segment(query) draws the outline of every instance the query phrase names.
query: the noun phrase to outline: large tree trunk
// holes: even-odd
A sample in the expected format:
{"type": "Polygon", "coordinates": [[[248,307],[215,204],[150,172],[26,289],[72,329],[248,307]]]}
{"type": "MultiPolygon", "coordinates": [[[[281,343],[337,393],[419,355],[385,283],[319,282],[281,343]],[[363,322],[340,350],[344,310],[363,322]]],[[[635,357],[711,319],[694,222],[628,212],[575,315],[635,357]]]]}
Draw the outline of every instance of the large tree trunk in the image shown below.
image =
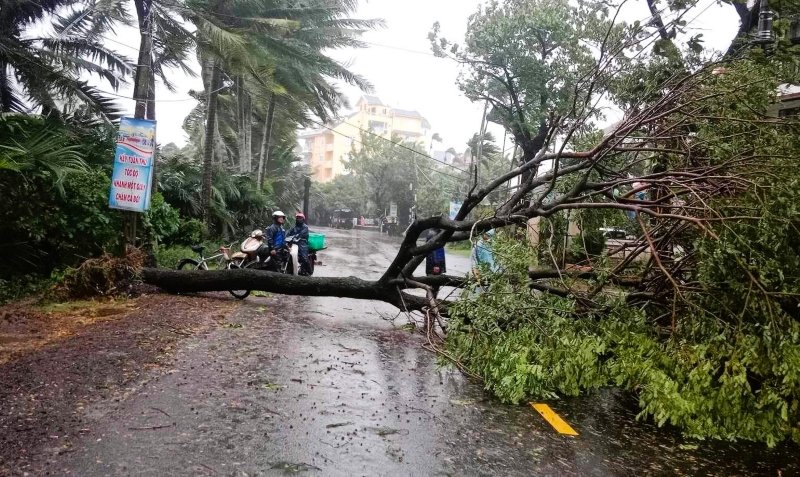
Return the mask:
{"type": "Polygon", "coordinates": [[[207,98],[207,108],[204,143],[203,168],[202,199],[203,214],[204,222],[209,226],[212,192],[213,162],[214,154],[215,130],[217,111],[218,90],[221,77],[221,72],[216,60],[212,60],[212,69],[207,98]]]}
{"type": "Polygon", "coordinates": [[[10,84],[8,73],[8,66],[6,62],[0,61],[0,111],[5,112],[10,111],[12,106],[10,84]]]}
{"type": "Polygon", "coordinates": [[[303,206],[303,212],[308,219],[309,213],[310,191],[311,183],[311,179],[307,175],[304,179],[304,183],[303,206]]]}
{"type": "Polygon", "coordinates": [[[253,171],[252,136],[252,117],[253,119],[252,110],[252,99],[248,94],[246,104],[246,111],[244,123],[245,123],[244,128],[245,135],[244,146],[247,156],[247,168],[246,172],[249,176],[253,171]]]}
{"type": "Polygon", "coordinates": [[[259,158],[257,181],[259,189],[263,188],[264,181],[269,159],[269,151],[271,144],[272,127],[273,127],[276,100],[274,92],[270,96],[270,97],[263,135],[259,158]]]}
{"type": "MultiPolygon", "coordinates": [[[[155,75],[151,68],[151,73],[149,76],[149,81],[147,98],[146,119],[156,121],[155,84],[155,75]]],[[[153,156],[152,173],[151,193],[154,194],[158,191],[157,185],[158,181],[156,179],[156,157],[157,151],[154,150],[153,156]]],[[[155,60],[151,57],[151,66],[155,60]]]]}
{"type": "MultiPolygon", "coordinates": [[[[356,277],[310,277],[289,275],[250,269],[181,271],[168,269],[146,268],[141,271],[144,282],[157,286],[169,292],[194,292],[240,290],[244,289],[257,290],[289,295],[314,296],[329,296],[384,301],[406,311],[420,310],[430,305],[427,298],[401,291],[413,287],[404,280],[384,282],[364,280],[356,277]]],[[[464,283],[462,278],[441,275],[415,278],[416,286],[458,286],[464,283]]],[[[446,310],[447,302],[442,302],[438,305],[440,313],[446,310]]]]}
{"type": "Polygon", "coordinates": [[[137,13],[140,32],[140,45],[135,77],[135,81],[133,95],[136,102],[134,117],[142,119],[146,116],[152,72],[152,39],[151,18],[152,0],[137,0],[135,3],[137,13]]]}
{"type": "Polygon", "coordinates": [[[252,172],[252,162],[250,150],[249,131],[250,127],[249,114],[250,116],[249,97],[245,90],[243,79],[240,77],[236,79],[237,84],[236,88],[237,102],[237,144],[240,174],[248,174],[252,172]]]}
{"type": "MultiPolygon", "coordinates": [[[[140,36],[140,45],[135,77],[133,96],[135,101],[135,108],[134,117],[138,119],[145,119],[149,98],[152,73],[152,22],[151,18],[152,0],[136,0],[135,5],[137,13],[140,36]]],[[[137,213],[131,212],[124,212],[123,225],[124,230],[120,253],[123,254],[127,253],[127,244],[136,244],[137,213]]]]}

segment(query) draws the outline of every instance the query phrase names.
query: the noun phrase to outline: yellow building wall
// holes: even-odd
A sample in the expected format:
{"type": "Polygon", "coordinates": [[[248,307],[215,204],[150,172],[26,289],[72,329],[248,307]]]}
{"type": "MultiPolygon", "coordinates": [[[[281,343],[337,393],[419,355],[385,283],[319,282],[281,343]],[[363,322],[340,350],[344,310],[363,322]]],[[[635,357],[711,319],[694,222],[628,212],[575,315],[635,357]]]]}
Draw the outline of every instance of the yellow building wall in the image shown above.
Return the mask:
{"type": "Polygon", "coordinates": [[[400,116],[394,116],[392,123],[392,130],[398,130],[412,132],[422,133],[421,120],[418,118],[412,118],[400,116]]]}
{"type": "Polygon", "coordinates": [[[384,131],[372,131],[384,137],[390,138],[394,130],[419,133],[419,138],[409,138],[423,143],[427,141],[423,135],[422,122],[421,118],[412,118],[400,116],[392,116],[390,107],[384,106],[361,104],[360,108],[352,115],[346,118],[332,129],[333,131],[326,130],[305,138],[307,148],[312,153],[309,162],[314,180],[322,183],[331,181],[337,176],[346,173],[346,167],[344,162],[354,148],[358,150],[362,130],[370,130],[371,121],[384,123],[386,127],[384,131]]]}

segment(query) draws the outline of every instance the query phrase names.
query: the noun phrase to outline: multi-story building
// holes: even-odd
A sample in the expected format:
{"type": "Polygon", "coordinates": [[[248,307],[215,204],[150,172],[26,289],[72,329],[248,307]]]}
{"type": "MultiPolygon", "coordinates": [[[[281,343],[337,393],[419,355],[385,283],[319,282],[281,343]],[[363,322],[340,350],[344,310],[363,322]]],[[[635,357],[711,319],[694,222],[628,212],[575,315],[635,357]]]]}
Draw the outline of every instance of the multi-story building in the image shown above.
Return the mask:
{"type": "Polygon", "coordinates": [[[345,164],[351,151],[359,147],[359,140],[363,130],[390,139],[395,136],[401,140],[418,142],[425,147],[431,142],[431,125],[419,112],[393,108],[383,103],[377,96],[364,95],[356,104],[356,110],[342,119],[323,128],[301,134],[299,138],[303,151],[304,160],[309,164],[314,179],[319,182],[327,182],[346,171],[345,164]]]}

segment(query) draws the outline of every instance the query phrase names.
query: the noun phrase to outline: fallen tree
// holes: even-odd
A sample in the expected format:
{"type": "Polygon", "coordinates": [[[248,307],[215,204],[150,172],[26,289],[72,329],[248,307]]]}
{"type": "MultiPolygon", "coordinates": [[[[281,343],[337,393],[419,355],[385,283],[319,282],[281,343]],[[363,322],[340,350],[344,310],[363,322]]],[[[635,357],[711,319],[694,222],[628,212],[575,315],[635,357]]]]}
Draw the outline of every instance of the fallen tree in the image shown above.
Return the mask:
{"type": "MultiPolygon", "coordinates": [[[[531,218],[547,218],[563,212],[600,209],[635,213],[641,230],[633,254],[613,269],[612,278],[637,265],[639,278],[609,279],[608,284],[629,286],[641,297],[656,298],[643,292],[657,288],[660,302],[667,303],[680,292],[679,275],[691,272],[690,260],[675,262],[672,251],[690,229],[699,234],[714,234],[709,224],[723,219],[710,204],[721,196],[733,196],[751,185],[747,174],[758,174],[765,162],[753,150],[740,150],[720,159],[704,141],[689,139],[690,121],[708,121],[702,111],[749,92],[754,84],[731,85],[723,92],[707,85],[716,81],[712,64],[691,74],[668,79],[661,97],[632,111],[613,131],[598,139],[592,147],[578,152],[566,149],[595,110],[589,103],[596,85],[615,70],[598,64],[595,72],[574,86],[574,100],[568,116],[552,116],[546,124],[547,140],[539,147],[530,145],[520,148],[519,166],[479,187],[476,177],[471,177],[473,185],[454,219],[440,216],[417,219],[408,229],[395,257],[377,282],[351,278],[294,277],[253,270],[234,270],[194,272],[144,268],[143,281],[171,291],[180,292],[249,289],[296,295],[324,295],[385,301],[405,311],[420,311],[429,305],[428,300],[409,293],[409,289],[448,285],[462,286],[464,277],[420,277],[413,273],[429,252],[450,242],[466,240],[485,230],[513,225],[525,226],[531,218]],[[493,215],[478,217],[473,213],[489,194],[506,187],[508,200],[496,207],[493,215]],[[654,250],[644,268],[634,261],[638,255],[654,250]],[[421,237],[430,229],[440,230],[431,240],[420,244],[421,237]],[[656,160],[668,164],[665,170],[652,170],[656,160]],[[562,143],[555,148],[555,137],[562,143]]],[[[732,118],[730,122],[754,127],[780,127],[778,120],[732,118]]],[[[520,145],[531,141],[530,132],[517,128],[515,138],[520,145]]],[[[508,83],[506,94],[519,95],[513,83],[508,83]]],[[[572,292],[548,288],[564,296],[572,292]]],[[[549,275],[558,274],[559,262],[549,275]]]]}
{"type": "Polygon", "coordinates": [[[637,61],[641,45],[671,41],[680,18],[643,27],[618,25],[609,17],[608,4],[524,1],[491,3],[471,17],[465,49],[430,34],[435,53],[460,61],[467,69],[459,84],[470,99],[487,103],[489,119],[503,126],[514,141],[514,166],[493,178],[479,177],[479,159],[461,179],[470,187],[454,220],[443,216],[421,218],[410,224],[396,255],[379,279],[285,277],[254,271],[186,272],[144,269],[144,280],[172,291],[201,291],[246,288],[292,294],[337,296],[386,301],[405,311],[421,311],[430,334],[441,311],[447,311],[447,356],[466,372],[485,378],[485,385],[503,400],[517,402],[532,396],[572,395],[612,384],[637,393],[643,411],[659,424],[672,423],[692,436],[749,439],[775,444],[790,436],[800,443],[800,222],[799,125],[796,119],[773,113],[780,84],[797,82],[796,56],[787,55],[778,41],[773,56],[728,54],[716,64],[689,52],[677,59],[677,48],[662,48],[669,57],[637,61]],[[450,242],[466,240],[492,228],[516,229],[496,242],[504,271],[488,275],[485,283],[458,277],[420,277],[413,273],[429,252],[450,242]],[[618,247],[598,251],[590,242],[605,218],[626,218],[633,239],[618,247]],[[603,109],[600,98],[611,98],[626,114],[607,131],[597,131],[593,124],[603,109]],[[436,300],[434,287],[446,285],[484,289],[451,302],[436,300]],[[566,252],[570,222],[580,230],[572,237],[571,264],[566,252]],[[540,235],[538,252],[519,238],[540,235]],[[487,214],[485,200],[491,196],[504,198],[487,214]],[[439,231],[430,241],[419,242],[430,228],[439,231]]]}
{"type": "MultiPolygon", "coordinates": [[[[716,238],[715,223],[752,219],[747,210],[719,209],[720,199],[740,196],[782,159],[780,147],[758,150],[747,146],[746,136],[793,134],[794,122],[766,116],[764,107],[774,98],[779,80],[777,74],[720,74],[723,69],[747,62],[729,56],[724,63],[707,62],[691,69],[671,58],[651,71],[639,71],[645,63],[635,61],[640,47],[660,37],[664,24],[655,29],[616,23],[616,12],[591,3],[576,9],[564,2],[547,7],[565,15],[564,30],[530,40],[538,47],[515,49],[511,41],[536,26],[537,16],[524,16],[530,27],[504,25],[500,33],[490,25],[499,18],[520,14],[516,6],[496,5],[475,19],[469,34],[469,47],[463,50],[438,37],[437,28],[430,34],[435,52],[466,65],[470,72],[460,84],[470,99],[486,101],[489,119],[505,127],[515,143],[514,168],[493,178],[479,178],[477,164],[462,177],[471,186],[453,220],[440,216],[417,219],[410,225],[394,259],[378,280],[278,276],[259,271],[184,272],[144,269],[144,281],[174,292],[250,289],[286,294],[335,296],[386,301],[405,311],[420,311],[431,306],[430,293],[437,285],[463,286],[464,277],[420,277],[413,273],[429,252],[448,243],[466,240],[488,229],[527,225],[531,220],[602,211],[632,214],[638,233],[626,258],[607,270],[594,269],[581,277],[594,281],[589,290],[568,289],[550,278],[570,275],[556,256],[531,274],[532,288],[565,297],[578,296],[589,307],[605,289],[625,289],[632,302],[644,302],[668,311],[673,329],[686,292],[695,291],[694,278],[698,266],[693,242],[699,237],[716,238]],[[601,113],[601,97],[615,97],[626,109],[625,117],[602,135],[591,126],[601,113]],[[478,207],[490,196],[506,197],[490,214],[477,214],[478,207]],[[549,72],[541,78],[529,76],[531,63],[549,72]],[[419,239],[432,228],[439,232],[423,244],[419,239]],[[640,73],[651,83],[645,88],[628,84],[642,80],[640,73]],[[499,48],[513,49],[499,60],[493,56],[499,48]],[[412,289],[424,290],[426,299],[408,292],[412,289]],[[507,35],[505,42],[496,43],[496,34],[507,35]],[[746,106],[731,111],[731,103],[741,103],[746,106]],[[584,22],[592,18],[591,31],[584,22]]],[[[756,290],[760,277],[749,274],[756,290]]],[[[680,25],[680,16],[666,28],[680,25]]],[[[436,306],[444,311],[447,302],[436,306]]]]}
{"type": "MultiPolygon", "coordinates": [[[[142,279],[147,283],[155,285],[167,291],[176,293],[232,290],[241,289],[249,289],[289,295],[316,296],[326,296],[383,301],[405,310],[421,310],[430,305],[428,299],[404,291],[410,288],[425,290],[433,286],[458,286],[463,282],[463,278],[446,276],[420,277],[410,280],[393,280],[386,283],[366,280],[355,277],[311,277],[288,275],[252,269],[202,271],[204,270],[182,271],[168,269],[144,268],[142,272],[142,279]]],[[[447,302],[441,302],[437,305],[442,311],[446,310],[447,302]]]]}

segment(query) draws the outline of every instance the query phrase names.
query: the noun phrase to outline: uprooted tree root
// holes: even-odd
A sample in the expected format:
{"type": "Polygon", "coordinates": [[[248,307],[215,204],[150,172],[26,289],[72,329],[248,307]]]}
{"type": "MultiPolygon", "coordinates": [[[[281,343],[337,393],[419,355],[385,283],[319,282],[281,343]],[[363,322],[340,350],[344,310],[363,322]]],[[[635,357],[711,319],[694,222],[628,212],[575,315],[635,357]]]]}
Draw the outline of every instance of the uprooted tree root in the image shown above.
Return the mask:
{"type": "Polygon", "coordinates": [[[129,247],[124,257],[118,257],[106,254],[96,258],[87,259],[76,268],[68,270],[62,282],[55,286],[54,294],[59,298],[70,299],[86,298],[96,296],[107,296],[130,292],[139,272],[145,264],[146,256],[140,249],[129,247]]]}

